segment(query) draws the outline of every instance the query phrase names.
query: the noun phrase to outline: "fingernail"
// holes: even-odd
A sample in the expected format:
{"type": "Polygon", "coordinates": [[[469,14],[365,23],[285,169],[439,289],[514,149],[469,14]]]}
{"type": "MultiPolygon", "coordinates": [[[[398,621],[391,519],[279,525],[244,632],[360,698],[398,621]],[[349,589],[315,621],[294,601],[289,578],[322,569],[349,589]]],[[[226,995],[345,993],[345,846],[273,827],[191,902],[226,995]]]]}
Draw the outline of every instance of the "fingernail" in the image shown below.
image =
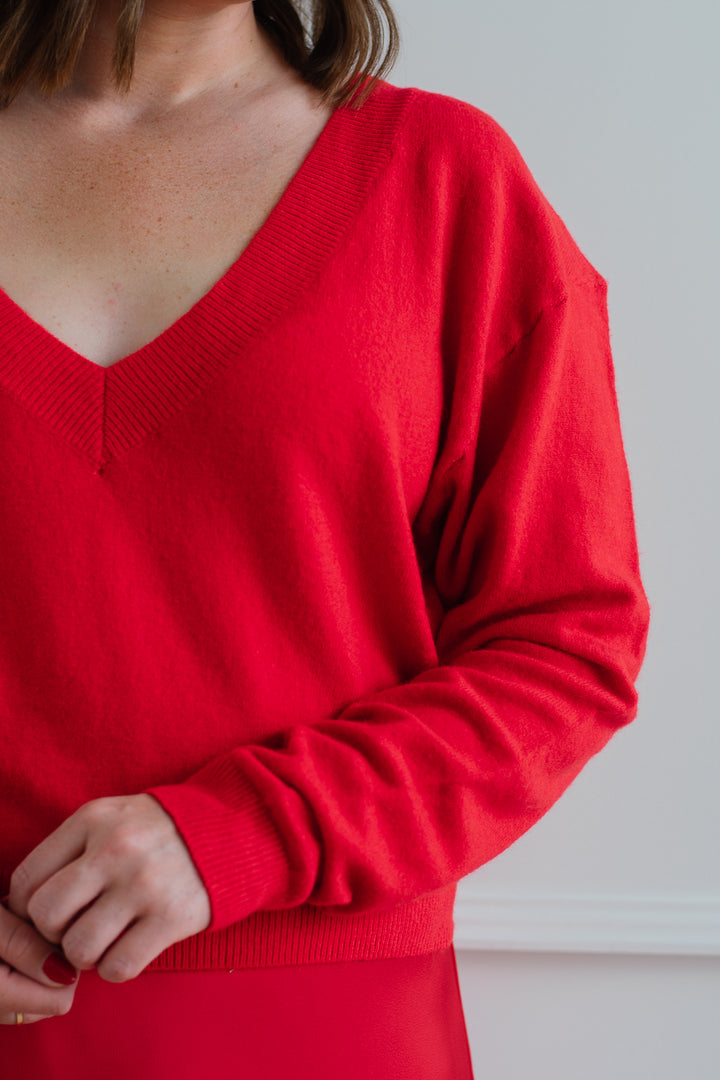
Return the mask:
{"type": "Polygon", "coordinates": [[[65,985],[70,985],[77,979],[77,972],[61,954],[57,953],[51,953],[47,958],[42,966],[42,970],[51,981],[65,985]]]}

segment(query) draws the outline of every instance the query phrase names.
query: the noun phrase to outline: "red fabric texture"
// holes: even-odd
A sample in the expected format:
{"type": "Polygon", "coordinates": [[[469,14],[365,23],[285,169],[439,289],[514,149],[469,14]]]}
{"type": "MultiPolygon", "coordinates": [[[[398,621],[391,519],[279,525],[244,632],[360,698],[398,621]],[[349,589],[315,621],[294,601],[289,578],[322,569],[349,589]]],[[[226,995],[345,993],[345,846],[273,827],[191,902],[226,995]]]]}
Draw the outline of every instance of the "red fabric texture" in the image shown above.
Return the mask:
{"type": "Polygon", "coordinates": [[[0,1058],[4,1075],[42,1080],[192,1080],[206,1076],[218,1080],[288,1080],[292,1077],[339,1080],[473,1080],[471,1057],[458,981],[454,948],[409,958],[211,972],[147,972],[125,984],[108,984],[93,971],[82,973],[70,1013],[20,1027],[0,1025],[0,1058]]]}
{"type": "Polygon", "coordinates": [[[148,791],[174,819],[208,891],[213,915],[209,930],[168,948],[149,965],[154,969],[261,967],[416,956],[451,944],[456,883],[508,848],[549,810],[594,755],[635,716],[650,613],[641,578],[610,346],[606,281],[581,252],[507,133],[486,112],[452,97],[381,81],[361,109],[338,108],[264,226],[210,292],[155,340],[106,369],[75,353],[0,292],[0,892],[17,864],[73,811],[93,798],[148,791]]]}

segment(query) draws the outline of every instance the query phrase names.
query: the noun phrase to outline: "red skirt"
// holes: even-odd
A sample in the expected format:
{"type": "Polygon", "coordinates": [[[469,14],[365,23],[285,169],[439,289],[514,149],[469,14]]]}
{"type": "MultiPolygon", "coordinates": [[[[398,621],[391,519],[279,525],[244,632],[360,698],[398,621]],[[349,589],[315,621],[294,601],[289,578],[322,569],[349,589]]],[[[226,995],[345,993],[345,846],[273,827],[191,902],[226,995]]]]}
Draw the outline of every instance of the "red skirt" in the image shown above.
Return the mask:
{"type": "Polygon", "coordinates": [[[125,983],[109,984],[93,970],[81,973],[70,1013],[21,1026],[0,1025],[0,1059],[3,1076],[51,1080],[192,1080],[203,1075],[218,1080],[288,1080],[292,1077],[339,1080],[474,1080],[459,985],[454,946],[413,957],[225,971],[151,971],[125,983]]]}

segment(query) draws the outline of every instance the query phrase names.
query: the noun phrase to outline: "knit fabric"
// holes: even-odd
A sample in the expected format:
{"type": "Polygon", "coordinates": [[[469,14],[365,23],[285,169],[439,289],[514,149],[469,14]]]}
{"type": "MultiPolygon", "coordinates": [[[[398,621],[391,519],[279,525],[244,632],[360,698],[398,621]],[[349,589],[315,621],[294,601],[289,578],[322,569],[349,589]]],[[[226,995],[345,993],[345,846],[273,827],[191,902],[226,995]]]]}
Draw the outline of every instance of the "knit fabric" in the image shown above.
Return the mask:
{"type": "Polygon", "coordinates": [[[623,446],[609,337],[607,282],[588,261],[540,189],[512,139],[487,112],[450,96],[381,81],[360,110],[338,107],[260,231],[207,295],[149,344],[105,369],[61,343],[0,290],[0,891],[6,893],[13,868],[72,812],[94,797],[149,792],[173,818],[209,893],[213,918],[207,930],[161,952],[148,969],[234,968],[407,956],[445,947],[452,941],[456,883],[509,847],[550,809],[591,758],[638,713],[635,683],[645,654],[650,608],[641,582],[629,475],[623,446]]]}

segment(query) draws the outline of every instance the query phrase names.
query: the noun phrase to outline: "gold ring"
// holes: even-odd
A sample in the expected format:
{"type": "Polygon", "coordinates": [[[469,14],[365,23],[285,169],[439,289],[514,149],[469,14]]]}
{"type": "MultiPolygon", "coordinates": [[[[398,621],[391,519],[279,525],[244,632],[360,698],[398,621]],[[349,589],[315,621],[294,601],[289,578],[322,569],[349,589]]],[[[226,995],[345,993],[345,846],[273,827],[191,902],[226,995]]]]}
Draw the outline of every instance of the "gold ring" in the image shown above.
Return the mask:
{"type": "Polygon", "coordinates": [[[16,1025],[22,1025],[23,1023],[23,1013],[19,1012],[16,1012],[16,1025]]]}

